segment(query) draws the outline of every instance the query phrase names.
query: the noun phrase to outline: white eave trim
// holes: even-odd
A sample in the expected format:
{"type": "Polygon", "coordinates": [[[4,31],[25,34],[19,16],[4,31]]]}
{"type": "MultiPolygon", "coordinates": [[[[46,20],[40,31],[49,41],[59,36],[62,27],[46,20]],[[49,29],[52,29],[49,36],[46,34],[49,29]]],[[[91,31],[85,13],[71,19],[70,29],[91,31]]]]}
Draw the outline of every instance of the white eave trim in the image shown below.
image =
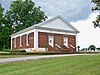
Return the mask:
{"type": "MultiPolygon", "coordinates": [[[[73,31],[61,29],[52,28],[44,27],[36,26],[32,29],[34,30],[30,30],[30,32],[35,30],[34,29],[38,29],[45,30],[54,31],[67,33],[71,33],[76,34],[80,32],[76,31],[73,31]]],[[[20,32],[18,32],[16,33],[11,35],[11,37],[18,35],[25,32],[24,30],[20,32]]],[[[29,31],[28,29],[27,31],[29,31]]]]}
{"type": "Polygon", "coordinates": [[[80,32],[78,31],[73,31],[61,29],[52,28],[42,27],[37,26],[36,29],[40,29],[53,31],[63,32],[70,33],[75,33],[76,34],[80,32]]]}
{"type": "Polygon", "coordinates": [[[34,27],[36,26],[33,26],[29,27],[20,31],[15,33],[9,36],[12,36],[10,37],[15,36],[19,34],[23,33],[27,31],[29,31],[36,28],[34,27]]]}

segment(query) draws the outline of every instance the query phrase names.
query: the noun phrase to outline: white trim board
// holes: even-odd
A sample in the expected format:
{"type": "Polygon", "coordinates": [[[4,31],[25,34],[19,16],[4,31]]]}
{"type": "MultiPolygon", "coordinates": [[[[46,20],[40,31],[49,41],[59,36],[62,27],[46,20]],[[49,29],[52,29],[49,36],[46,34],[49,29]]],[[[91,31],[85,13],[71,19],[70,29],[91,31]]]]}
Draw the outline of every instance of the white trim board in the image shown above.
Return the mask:
{"type": "Polygon", "coordinates": [[[38,50],[36,49],[38,49],[38,32],[36,28],[34,31],[34,49],[38,50]]]}
{"type": "Polygon", "coordinates": [[[75,33],[63,32],[59,31],[49,30],[38,29],[34,29],[29,31],[13,36],[12,37],[12,38],[16,38],[16,37],[20,36],[34,32],[36,30],[39,32],[43,32],[50,33],[62,34],[71,35],[77,35],[77,33],[75,33]]]}
{"type": "Polygon", "coordinates": [[[24,32],[23,33],[16,35],[10,37],[14,38],[20,36],[22,36],[26,34],[28,34],[34,32],[34,29],[26,32],[24,32]]]}
{"type": "Polygon", "coordinates": [[[63,32],[59,32],[50,30],[46,30],[38,29],[38,32],[42,32],[51,33],[60,34],[73,35],[78,35],[75,33],[71,33],[63,32]]]}

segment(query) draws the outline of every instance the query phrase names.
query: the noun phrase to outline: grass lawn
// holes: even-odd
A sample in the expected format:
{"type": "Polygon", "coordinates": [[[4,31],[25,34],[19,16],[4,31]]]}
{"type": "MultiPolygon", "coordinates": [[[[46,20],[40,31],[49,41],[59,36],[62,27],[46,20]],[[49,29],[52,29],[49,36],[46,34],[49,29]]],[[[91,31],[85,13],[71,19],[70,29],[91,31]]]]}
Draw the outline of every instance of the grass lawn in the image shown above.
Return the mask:
{"type": "Polygon", "coordinates": [[[5,55],[10,53],[8,52],[0,51],[0,58],[11,58],[20,57],[27,56],[31,56],[29,55],[15,55],[17,54],[13,55],[5,55]],[[5,53],[4,54],[4,55],[1,54],[5,53]]]}
{"type": "Polygon", "coordinates": [[[26,56],[24,57],[28,56],[32,56],[30,55],[0,55],[0,58],[12,58],[19,57],[23,57],[26,56]]]}
{"type": "Polygon", "coordinates": [[[50,58],[34,60],[25,61],[15,62],[3,64],[0,64],[0,75],[100,75],[100,55],[98,54],[96,55],[76,56],[62,57],[54,58],[50,58]]]}
{"type": "Polygon", "coordinates": [[[0,53],[10,53],[8,52],[0,51],[0,53]]]}

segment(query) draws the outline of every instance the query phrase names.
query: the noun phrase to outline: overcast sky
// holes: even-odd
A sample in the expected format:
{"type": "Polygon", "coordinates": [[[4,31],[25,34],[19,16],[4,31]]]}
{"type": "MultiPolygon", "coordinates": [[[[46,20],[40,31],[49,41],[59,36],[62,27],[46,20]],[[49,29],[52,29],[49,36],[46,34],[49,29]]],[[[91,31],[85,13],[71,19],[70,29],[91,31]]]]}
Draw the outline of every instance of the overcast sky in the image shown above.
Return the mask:
{"type": "MultiPolygon", "coordinates": [[[[66,19],[68,21],[81,32],[78,35],[78,45],[80,45],[82,47],[87,47],[92,44],[98,46],[96,47],[100,47],[100,36],[99,32],[100,34],[100,29],[98,28],[94,29],[93,26],[92,21],[95,19],[96,13],[91,12],[91,1],[89,0],[34,0],[36,5],[39,6],[41,6],[41,8],[45,13],[48,17],[54,17],[58,15],[60,15],[66,19]]],[[[10,2],[11,4],[11,0],[0,0],[0,2],[5,9],[6,11],[9,7],[10,2]]]]}
{"type": "MultiPolygon", "coordinates": [[[[47,16],[52,17],[60,15],[64,17],[67,21],[75,21],[76,23],[76,21],[85,19],[90,15],[91,11],[90,7],[91,9],[91,4],[90,0],[34,0],[36,5],[39,6],[41,6],[42,10],[44,11],[47,16]]],[[[11,4],[11,0],[1,0],[0,2],[1,2],[3,7],[6,9],[10,8],[9,7],[10,2],[11,4]]]]}

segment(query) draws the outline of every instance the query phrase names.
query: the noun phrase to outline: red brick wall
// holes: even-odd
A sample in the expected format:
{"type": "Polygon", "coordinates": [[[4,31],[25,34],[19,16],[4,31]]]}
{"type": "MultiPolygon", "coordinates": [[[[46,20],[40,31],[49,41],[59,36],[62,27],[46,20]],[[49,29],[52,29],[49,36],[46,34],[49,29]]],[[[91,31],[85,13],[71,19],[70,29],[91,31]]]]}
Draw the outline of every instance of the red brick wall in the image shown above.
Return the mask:
{"type": "Polygon", "coordinates": [[[29,38],[29,46],[27,47],[31,48],[34,48],[34,33],[30,33],[29,38]]]}
{"type": "MultiPolygon", "coordinates": [[[[26,42],[26,34],[22,36],[22,47],[19,48],[26,48],[27,47],[26,42]]],[[[29,35],[30,35],[30,34],[29,33],[29,35]]],[[[20,43],[20,42],[19,41],[19,43],[20,43]]]]}
{"type": "Polygon", "coordinates": [[[74,50],[71,46],[70,48],[70,44],[74,46],[75,48],[76,46],[76,36],[72,35],[68,35],[68,40],[69,46],[68,44],[70,52],[75,52],[76,48],[74,50]]]}
{"type": "MultiPolygon", "coordinates": [[[[56,44],[60,46],[61,47],[61,46],[63,43],[63,36],[65,35],[59,34],[54,34],[54,44],[56,44]]],[[[58,46],[54,45],[55,50],[58,51],[62,51],[61,48],[59,48],[58,46]]]]}
{"type": "MultiPolygon", "coordinates": [[[[51,51],[55,51],[56,49],[60,52],[63,50],[55,47],[57,47],[55,44],[59,44],[57,45],[64,47],[65,48],[66,48],[66,52],[75,52],[77,50],[71,47],[70,48],[70,44],[74,46],[75,48],[76,46],[76,37],[74,35],[70,35],[56,34],[52,34],[52,35],[53,37],[54,35],[54,48],[53,48],[50,46],[48,46],[50,52],[51,51]],[[69,48],[65,47],[66,46],[63,46],[63,42],[64,40],[63,39],[65,36],[68,37],[68,44],[69,48]],[[51,50],[51,49],[52,49],[53,50],[51,50]]],[[[48,44],[48,36],[51,34],[42,32],[39,32],[38,37],[38,47],[41,48],[45,48],[45,45],[48,44]]]]}
{"type": "Polygon", "coordinates": [[[59,45],[63,44],[63,36],[65,35],[59,34],[54,34],[54,43],[59,45]]]}
{"type": "Polygon", "coordinates": [[[12,40],[12,49],[19,49],[30,48],[34,48],[34,33],[30,33],[29,36],[29,45],[26,44],[26,34],[24,35],[22,35],[22,46],[20,46],[20,36],[16,37],[16,47],[14,47],[14,37],[12,40]]]}
{"type": "Polygon", "coordinates": [[[19,35],[16,39],[16,48],[18,48],[19,50],[20,46],[20,42],[19,44],[20,40],[20,39],[19,35]]]}
{"type": "Polygon", "coordinates": [[[49,45],[48,46],[49,53],[51,50],[52,52],[55,51],[55,48],[54,48],[49,45]]]}
{"type": "Polygon", "coordinates": [[[41,48],[45,48],[45,45],[48,44],[48,33],[40,32],[38,32],[38,47],[41,48]]]}

